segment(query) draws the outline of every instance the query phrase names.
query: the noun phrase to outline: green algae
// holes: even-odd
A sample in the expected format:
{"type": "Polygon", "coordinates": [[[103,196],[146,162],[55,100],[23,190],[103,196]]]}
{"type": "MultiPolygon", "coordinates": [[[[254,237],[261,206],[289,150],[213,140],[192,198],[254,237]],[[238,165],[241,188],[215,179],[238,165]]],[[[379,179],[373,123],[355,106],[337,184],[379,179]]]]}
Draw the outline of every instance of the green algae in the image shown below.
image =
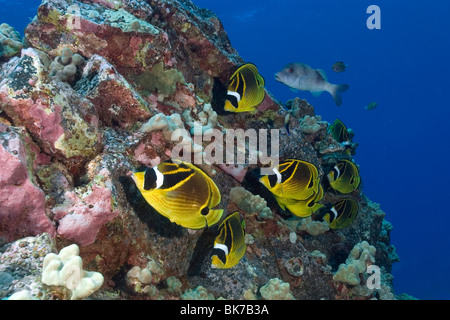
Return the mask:
{"type": "Polygon", "coordinates": [[[164,64],[165,63],[161,62],[155,65],[154,65],[152,69],[146,71],[140,75],[136,76],[135,79],[136,82],[143,90],[148,91],[149,94],[156,92],[163,95],[168,96],[175,93],[176,89],[176,84],[181,83],[185,84],[185,80],[181,72],[176,69],[172,69],[164,70],[164,64]]]}

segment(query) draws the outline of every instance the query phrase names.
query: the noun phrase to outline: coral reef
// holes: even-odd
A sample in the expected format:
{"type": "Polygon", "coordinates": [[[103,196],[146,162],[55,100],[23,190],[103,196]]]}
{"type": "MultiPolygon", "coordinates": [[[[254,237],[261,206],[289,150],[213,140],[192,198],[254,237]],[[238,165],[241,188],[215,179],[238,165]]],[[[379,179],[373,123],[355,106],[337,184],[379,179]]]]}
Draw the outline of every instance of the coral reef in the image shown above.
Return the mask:
{"type": "Polygon", "coordinates": [[[267,207],[267,203],[266,200],[258,195],[253,195],[252,193],[241,187],[235,187],[230,190],[230,201],[234,202],[239,208],[245,212],[250,213],[257,213],[261,219],[269,219],[273,218],[273,215],[271,209],[267,207]]]}
{"type": "Polygon", "coordinates": [[[349,284],[355,286],[360,284],[360,274],[365,273],[367,265],[375,263],[375,258],[374,256],[376,251],[375,247],[371,246],[365,241],[356,244],[350,253],[345,263],[340,265],[339,268],[333,277],[334,281],[344,282],[349,284]]]}
{"type": "Polygon", "coordinates": [[[3,298],[8,297],[14,299],[32,298],[35,299],[50,299],[52,295],[46,291],[43,284],[40,279],[42,271],[42,264],[45,256],[54,250],[54,244],[51,238],[46,232],[38,236],[23,238],[5,245],[1,247],[0,264],[0,291],[3,298]]]}
{"type": "Polygon", "coordinates": [[[84,58],[78,54],[73,54],[69,48],[64,48],[60,56],[55,57],[55,59],[51,62],[50,67],[50,76],[54,77],[60,81],[70,82],[69,83],[73,82],[78,72],[79,73],[82,66],[85,62],[84,58]]]}
{"type": "Polygon", "coordinates": [[[61,250],[58,255],[50,253],[44,257],[42,269],[42,282],[49,286],[63,286],[71,291],[70,300],[76,300],[86,298],[102,286],[104,279],[100,273],[96,272],[86,271],[82,269],[83,263],[81,258],[79,255],[79,248],[75,243],[62,249],[61,250]]]}
{"type": "Polygon", "coordinates": [[[32,174],[33,160],[34,153],[30,149],[33,147],[38,148],[31,141],[30,137],[26,133],[18,129],[4,125],[0,123],[0,162],[2,165],[2,170],[0,170],[0,201],[1,205],[0,216],[0,220],[1,232],[0,237],[4,241],[12,241],[26,236],[35,235],[45,232],[55,235],[55,231],[54,227],[50,219],[45,215],[45,195],[32,174]],[[27,145],[24,140],[29,140],[27,145]]]}
{"type": "MultiPolygon", "coordinates": [[[[395,299],[390,268],[399,259],[390,241],[391,226],[379,205],[369,201],[360,188],[345,196],[357,202],[360,209],[354,222],[346,228],[333,230],[316,215],[301,219],[281,210],[273,196],[258,180],[257,169],[268,163],[213,162],[224,157],[226,142],[222,137],[238,130],[268,130],[268,141],[279,141],[279,157],[305,160],[317,167],[319,176],[323,178],[338,161],[352,158],[327,130],[328,125],[308,102],[297,98],[288,102],[286,111],[267,90],[263,101],[253,113],[225,114],[212,100],[215,82],[226,82],[243,60],[232,46],[219,19],[209,10],[199,9],[189,0],[72,1],[44,0],[40,5],[36,16],[25,30],[25,48],[8,40],[10,53],[0,64],[0,298],[19,299],[380,299],[395,299]],[[193,230],[178,226],[159,214],[143,199],[130,175],[144,166],[155,166],[173,156],[194,161],[217,185],[221,194],[220,209],[227,215],[238,210],[245,223],[247,252],[237,265],[228,269],[211,269],[211,255],[217,227],[193,230]],[[380,285],[371,290],[367,284],[371,275],[368,266],[379,266],[380,285]],[[285,119],[289,113],[290,134],[285,131],[285,119]],[[80,275],[79,281],[73,281],[70,271],[80,275]]],[[[339,201],[342,196],[326,188],[321,202],[326,208],[339,201]]],[[[236,145],[236,152],[250,152],[252,143],[236,145]]]]}
{"type": "Polygon", "coordinates": [[[193,289],[189,289],[181,295],[181,299],[184,300],[215,300],[214,296],[210,293],[208,293],[207,289],[201,286],[196,287],[198,288],[193,289]]]}
{"type": "Polygon", "coordinates": [[[0,60],[7,60],[12,57],[20,53],[21,49],[23,48],[23,44],[19,33],[12,27],[5,23],[1,23],[0,26],[0,60]]]}
{"type": "MultiPolygon", "coordinates": [[[[147,264],[144,269],[138,266],[135,266],[128,271],[126,278],[128,286],[137,293],[143,293],[151,297],[155,298],[158,294],[158,290],[156,286],[161,280],[163,271],[161,269],[155,261],[151,259],[147,264]]],[[[169,282],[168,286],[172,292],[176,292],[180,289],[180,285],[176,282],[176,278],[172,277],[171,280],[166,280],[169,282]]]]}
{"type": "Polygon", "coordinates": [[[271,279],[268,283],[260,288],[260,292],[263,299],[270,300],[295,300],[290,290],[290,285],[277,278],[271,279]]]}

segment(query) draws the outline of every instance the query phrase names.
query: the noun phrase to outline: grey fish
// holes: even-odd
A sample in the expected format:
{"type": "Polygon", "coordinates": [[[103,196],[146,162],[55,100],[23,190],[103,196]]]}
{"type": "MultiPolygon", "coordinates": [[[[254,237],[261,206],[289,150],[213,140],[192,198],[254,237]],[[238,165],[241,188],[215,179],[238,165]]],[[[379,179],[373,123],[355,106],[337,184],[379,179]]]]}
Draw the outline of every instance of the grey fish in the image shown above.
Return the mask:
{"type": "Polygon", "coordinates": [[[342,97],[341,93],[349,89],[349,85],[345,84],[340,85],[332,84],[328,82],[324,71],[319,69],[314,69],[303,63],[290,63],[277,73],[275,75],[275,79],[293,89],[304,91],[310,91],[314,96],[318,96],[324,91],[330,92],[337,106],[342,105],[342,97]]]}

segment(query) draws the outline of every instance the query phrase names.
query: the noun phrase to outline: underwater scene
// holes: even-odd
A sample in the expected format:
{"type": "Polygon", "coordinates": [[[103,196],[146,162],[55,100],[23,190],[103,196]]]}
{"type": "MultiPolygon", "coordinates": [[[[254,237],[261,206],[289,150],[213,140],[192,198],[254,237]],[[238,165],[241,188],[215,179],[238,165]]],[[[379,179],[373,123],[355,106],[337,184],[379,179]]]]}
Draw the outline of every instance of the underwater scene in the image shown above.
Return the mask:
{"type": "MultiPolygon", "coordinates": [[[[450,3],[442,1],[282,0],[0,0],[0,300],[242,300],[249,301],[294,300],[450,300],[450,237],[448,233],[449,130],[450,106],[448,101],[450,42],[450,3]]],[[[204,312],[188,305],[175,312],[192,315],[204,312]]],[[[260,314],[270,314],[265,305],[256,305],[260,314]]]]}

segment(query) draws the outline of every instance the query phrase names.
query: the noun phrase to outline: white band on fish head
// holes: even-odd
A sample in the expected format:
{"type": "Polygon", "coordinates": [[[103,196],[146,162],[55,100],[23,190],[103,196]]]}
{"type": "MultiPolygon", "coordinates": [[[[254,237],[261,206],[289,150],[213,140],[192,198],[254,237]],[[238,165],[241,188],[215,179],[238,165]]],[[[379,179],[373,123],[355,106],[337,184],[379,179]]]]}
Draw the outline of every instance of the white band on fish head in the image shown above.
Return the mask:
{"type": "Polygon", "coordinates": [[[337,218],[338,216],[338,214],[335,208],[333,206],[330,211],[333,212],[334,216],[333,220],[337,218]]]}
{"type": "Polygon", "coordinates": [[[162,185],[164,181],[164,175],[159,171],[157,167],[154,167],[153,169],[156,175],[156,189],[159,189],[162,185]]]}
{"type": "Polygon", "coordinates": [[[241,99],[241,97],[239,93],[231,91],[229,91],[228,90],[227,95],[230,95],[236,97],[237,101],[239,102],[241,99]]]}
{"type": "Polygon", "coordinates": [[[223,244],[218,243],[214,245],[214,249],[218,249],[224,251],[225,255],[228,255],[229,251],[228,253],[228,248],[227,246],[223,244]]]}
{"type": "Polygon", "coordinates": [[[282,177],[280,172],[275,168],[273,168],[273,171],[277,177],[277,182],[279,185],[282,181],[282,177]]]}
{"type": "Polygon", "coordinates": [[[339,178],[341,174],[339,169],[337,165],[333,168],[335,169],[337,174],[335,178],[335,179],[339,178]]]}

